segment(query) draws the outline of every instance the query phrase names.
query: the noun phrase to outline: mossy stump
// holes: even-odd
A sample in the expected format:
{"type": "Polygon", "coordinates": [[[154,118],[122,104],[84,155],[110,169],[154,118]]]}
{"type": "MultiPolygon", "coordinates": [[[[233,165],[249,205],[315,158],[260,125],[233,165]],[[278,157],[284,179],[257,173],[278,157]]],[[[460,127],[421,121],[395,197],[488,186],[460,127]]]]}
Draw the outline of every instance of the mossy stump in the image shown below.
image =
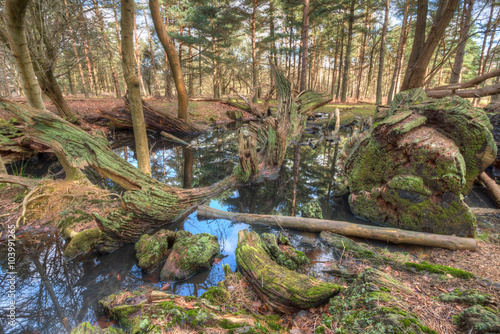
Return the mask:
{"type": "Polygon", "coordinates": [[[167,258],[174,243],[176,233],[172,231],[162,229],[151,236],[147,234],[143,235],[135,245],[136,255],[139,267],[147,272],[153,271],[167,258]]]}
{"type": "Polygon", "coordinates": [[[239,269],[261,299],[278,311],[285,313],[290,313],[302,309],[306,309],[318,306],[327,302],[327,300],[344,289],[338,285],[317,280],[290,270],[278,264],[269,257],[258,234],[247,230],[239,231],[238,238],[238,245],[236,249],[236,258],[239,269]]]}
{"type": "Polygon", "coordinates": [[[243,112],[240,110],[233,109],[231,110],[226,111],[226,114],[230,119],[235,120],[239,120],[243,119],[243,112]]]}
{"type": "Polygon", "coordinates": [[[183,238],[176,238],[174,245],[160,274],[160,280],[177,281],[183,280],[199,272],[209,269],[212,265],[214,259],[220,252],[220,248],[217,237],[206,233],[199,234],[183,238]]]}
{"type": "Polygon", "coordinates": [[[351,193],[349,199],[351,208],[355,214],[374,222],[389,226],[417,231],[460,236],[473,236],[475,231],[475,217],[463,200],[463,196],[471,190],[473,182],[482,171],[494,161],[496,154],[496,146],[491,133],[491,124],[482,109],[472,107],[468,100],[457,97],[449,97],[436,100],[429,100],[421,88],[397,94],[385,118],[376,123],[370,133],[360,136],[357,142],[347,146],[344,152],[344,168],[351,193]]]}

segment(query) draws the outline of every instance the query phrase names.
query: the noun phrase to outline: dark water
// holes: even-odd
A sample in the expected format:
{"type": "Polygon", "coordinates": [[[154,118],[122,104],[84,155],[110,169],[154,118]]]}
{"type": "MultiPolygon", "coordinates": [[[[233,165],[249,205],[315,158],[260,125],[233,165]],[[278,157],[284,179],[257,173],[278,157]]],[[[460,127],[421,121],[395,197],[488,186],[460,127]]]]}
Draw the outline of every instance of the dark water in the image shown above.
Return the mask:
{"type": "MultiPolygon", "coordinates": [[[[7,295],[8,290],[6,250],[0,246],[0,333],[62,333],[84,321],[104,325],[107,320],[97,302],[116,291],[131,290],[144,286],[154,286],[165,288],[175,294],[199,296],[210,287],[224,279],[222,267],[226,262],[234,270],[236,269],[235,252],[238,231],[248,228],[260,232],[280,233],[277,229],[263,226],[259,227],[222,220],[199,221],[194,211],[182,222],[166,226],[173,230],[187,230],[194,234],[206,232],[217,236],[224,258],[210,270],[196,275],[182,282],[159,282],[159,273],[146,274],[138,268],[133,245],[127,245],[111,254],[100,256],[84,261],[68,261],[62,255],[66,243],[55,233],[31,243],[26,249],[18,244],[16,251],[16,324],[13,328],[7,322],[7,295]],[[66,327],[62,319],[67,319],[66,327]]],[[[205,204],[218,209],[233,212],[290,215],[292,210],[292,199],[296,198],[295,215],[301,215],[303,205],[313,199],[320,201],[324,218],[349,221],[358,223],[363,222],[351,215],[344,197],[335,197],[336,184],[332,164],[336,145],[341,149],[343,141],[351,134],[343,133],[340,137],[340,144],[325,142],[314,149],[307,145],[301,146],[299,170],[295,194],[293,172],[295,146],[291,145],[279,177],[256,184],[237,187],[211,198],[205,204]]],[[[181,187],[203,187],[218,181],[231,174],[237,162],[237,131],[227,130],[221,132],[208,133],[195,138],[184,138],[192,144],[190,148],[183,147],[151,137],[151,164],[153,177],[170,185],[181,187]]],[[[321,246],[316,234],[288,230],[293,245],[307,254],[312,261],[310,271],[320,273],[324,263],[332,259],[332,255],[321,246]]],[[[120,135],[113,144],[116,152],[132,164],[136,165],[132,138],[120,135]]],[[[96,178],[96,182],[114,187],[109,181],[96,178]]],[[[403,247],[394,246],[393,250],[407,250],[403,247]]]]}

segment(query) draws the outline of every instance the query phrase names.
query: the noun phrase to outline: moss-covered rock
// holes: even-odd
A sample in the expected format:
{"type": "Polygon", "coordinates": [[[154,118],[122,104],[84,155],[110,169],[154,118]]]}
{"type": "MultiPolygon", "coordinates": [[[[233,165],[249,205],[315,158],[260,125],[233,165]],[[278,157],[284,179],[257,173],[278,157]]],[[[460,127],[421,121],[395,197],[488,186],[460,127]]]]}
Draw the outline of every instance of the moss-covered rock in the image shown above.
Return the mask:
{"type": "Polygon", "coordinates": [[[270,257],[280,265],[285,267],[291,270],[296,270],[300,267],[309,263],[309,259],[305,255],[304,253],[295,249],[289,245],[288,239],[284,236],[282,236],[278,239],[275,235],[268,233],[264,233],[261,235],[261,239],[263,246],[270,257]]]}
{"type": "Polygon", "coordinates": [[[477,305],[468,308],[463,311],[457,316],[456,321],[461,330],[468,333],[472,332],[477,334],[490,333],[500,333],[500,319],[498,315],[490,309],[477,305]]]}
{"type": "Polygon", "coordinates": [[[217,237],[206,233],[202,233],[192,236],[178,239],[176,238],[174,245],[160,274],[160,279],[175,281],[183,280],[199,272],[209,269],[212,265],[213,260],[216,255],[220,253],[220,248],[217,237]]]}
{"type": "Polygon", "coordinates": [[[329,311],[331,315],[330,317],[325,317],[323,322],[325,327],[330,328],[332,321],[336,321],[336,333],[354,334],[360,333],[437,333],[423,324],[415,315],[403,310],[400,306],[403,302],[395,296],[393,292],[397,292],[408,294],[412,293],[410,290],[391,276],[373,268],[368,268],[341,294],[331,299],[329,311]]]}
{"type": "Polygon", "coordinates": [[[72,328],[71,334],[124,334],[125,332],[121,329],[113,327],[101,328],[97,325],[94,326],[87,322],[83,322],[85,323],[82,323],[78,326],[73,329],[72,328]]]}
{"type": "Polygon", "coordinates": [[[95,228],[80,232],[70,241],[67,247],[64,252],[64,256],[71,259],[78,257],[84,256],[94,251],[94,247],[99,241],[101,237],[101,232],[99,228],[95,228]]]}
{"type": "Polygon", "coordinates": [[[142,269],[148,272],[154,271],[168,256],[170,252],[170,248],[173,246],[176,235],[176,233],[172,231],[162,229],[151,236],[147,234],[143,235],[135,245],[136,255],[138,262],[138,266],[142,269]]]}
{"type": "Polygon", "coordinates": [[[399,93],[384,119],[377,122],[369,135],[365,135],[344,149],[344,167],[351,193],[349,200],[351,208],[355,214],[377,223],[405,229],[442,234],[455,234],[461,236],[474,236],[475,218],[463,199],[463,195],[469,192],[476,177],[494,160],[496,153],[496,146],[490,131],[492,127],[482,109],[472,107],[467,100],[456,97],[428,101],[422,89],[399,93]]]}

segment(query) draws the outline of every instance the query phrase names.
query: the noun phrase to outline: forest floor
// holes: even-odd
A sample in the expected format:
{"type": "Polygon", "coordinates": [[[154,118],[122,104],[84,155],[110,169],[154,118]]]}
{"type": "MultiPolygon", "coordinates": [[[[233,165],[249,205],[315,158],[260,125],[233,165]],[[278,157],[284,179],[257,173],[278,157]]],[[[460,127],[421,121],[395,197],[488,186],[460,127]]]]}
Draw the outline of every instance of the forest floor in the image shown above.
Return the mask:
{"type": "MultiPolygon", "coordinates": [[[[377,267],[401,282],[413,292],[405,301],[404,309],[413,312],[429,327],[440,333],[453,333],[459,331],[453,318],[468,306],[461,304],[440,302],[437,298],[440,294],[453,292],[456,288],[462,291],[475,289],[482,293],[491,295],[496,301],[500,301],[500,218],[496,216],[480,217],[478,224],[478,251],[453,251],[442,249],[424,249],[414,254],[420,262],[427,261],[435,264],[448,266],[468,271],[475,276],[471,279],[459,278],[449,274],[434,273],[430,271],[414,272],[400,269],[390,265],[377,267]]],[[[0,184],[0,223],[13,224],[21,214],[23,200],[28,192],[21,186],[0,184]]],[[[328,305],[296,314],[281,317],[280,323],[295,333],[311,333],[330,316],[328,305]]],[[[214,102],[197,102],[189,101],[189,117],[195,123],[207,126],[217,123],[231,121],[225,112],[233,107],[214,102]]],[[[68,100],[69,106],[80,119],[86,116],[96,116],[99,109],[108,110],[124,105],[120,99],[104,98],[83,99],[73,98],[68,100]]],[[[316,112],[331,113],[338,107],[343,115],[350,115],[364,119],[368,118],[374,114],[376,106],[367,104],[338,104],[332,103],[321,108],[316,112]]],[[[250,288],[246,282],[233,282],[235,297],[244,298],[237,303],[250,305],[254,314],[269,315],[273,313],[260,304],[256,296],[241,292],[250,288]]],[[[369,260],[359,260],[346,256],[341,263],[352,273],[359,273],[368,266],[372,266],[369,260]]],[[[53,228],[46,224],[53,219],[48,218],[27,220],[27,224],[18,231],[21,234],[31,229],[45,230],[53,228]]],[[[176,114],[176,102],[157,98],[145,100],[152,106],[176,114]]],[[[410,261],[403,253],[387,253],[383,256],[391,257],[400,262],[410,261]]],[[[335,332],[337,324],[330,324],[329,328],[324,327],[326,333],[335,332]]],[[[179,332],[197,332],[199,330],[184,326],[179,332]]],[[[46,107],[55,113],[55,108],[48,102],[46,107]]],[[[5,234],[0,231],[0,242],[5,240],[5,234]]],[[[348,281],[340,281],[340,284],[350,285],[348,281]]],[[[251,118],[251,114],[245,113],[245,118],[251,118]]],[[[6,115],[0,114],[0,118],[6,119],[6,115]]],[[[220,332],[226,332],[221,327],[220,332]]],[[[87,205],[92,205],[90,200],[87,205]]],[[[215,328],[213,332],[218,332],[215,328]]]]}

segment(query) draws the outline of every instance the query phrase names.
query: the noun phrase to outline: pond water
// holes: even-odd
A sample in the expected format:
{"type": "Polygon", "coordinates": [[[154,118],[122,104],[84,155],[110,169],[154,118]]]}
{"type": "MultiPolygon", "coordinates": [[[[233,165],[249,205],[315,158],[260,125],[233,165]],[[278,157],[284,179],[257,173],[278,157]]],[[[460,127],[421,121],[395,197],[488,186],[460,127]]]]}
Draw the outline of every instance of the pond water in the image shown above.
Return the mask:
{"type": "MultiPolygon", "coordinates": [[[[0,333],[62,333],[84,321],[107,326],[107,318],[99,306],[98,301],[113,293],[126,289],[131,290],[144,286],[156,286],[176,294],[199,296],[210,287],[225,279],[222,267],[226,263],[236,271],[235,251],[238,231],[246,228],[259,232],[279,233],[278,229],[261,226],[254,226],[222,220],[198,220],[194,211],[185,220],[165,227],[174,230],[186,230],[195,234],[206,232],[217,236],[224,256],[221,262],[213,265],[212,269],[194,276],[182,282],[163,282],[159,280],[159,271],[148,275],[138,268],[133,245],[126,245],[113,253],[81,261],[69,261],[62,256],[66,242],[56,234],[51,234],[30,244],[30,253],[22,246],[17,246],[16,279],[16,327],[8,325],[6,301],[9,283],[7,279],[7,259],[5,247],[0,247],[0,308],[3,312],[0,318],[0,333]]],[[[295,145],[290,146],[280,175],[275,180],[267,180],[260,183],[236,187],[210,199],[204,204],[224,211],[263,214],[292,215],[301,215],[305,204],[314,199],[320,202],[324,218],[365,223],[351,214],[345,197],[336,197],[335,171],[331,168],[336,147],[341,149],[343,141],[355,130],[350,129],[340,135],[339,144],[326,141],[312,149],[313,144],[304,139],[301,147],[298,177],[294,178],[295,145]]],[[[150,138],[152,175],[159,180],[176,187],[201,187],[210,185],[231,174],[237,162],[237,131],[225,128],[193,138],[184,138],[192,144],[188,149],[157,138],[150,138]]],[[[318,239],[317,234],[294,231],[288,231],[293,246],[305,252],[311,260],[309,271],[320,274],[325,262],[331,261],[333,255],[324,249],[318,239]]],[[[132,164],[136,164],[133,142],[130,136],[118,136],[113,143],[116,152],[132,164]]],[[[391,246],[391,250],[409,250],[403,246],[391,246]]],[[[106,180],[100,180],[107,185],[119,191],[117,187],[106,180]]],[[[383,248],[388,246],[382,243],[376,243],[383,248]]]]}

